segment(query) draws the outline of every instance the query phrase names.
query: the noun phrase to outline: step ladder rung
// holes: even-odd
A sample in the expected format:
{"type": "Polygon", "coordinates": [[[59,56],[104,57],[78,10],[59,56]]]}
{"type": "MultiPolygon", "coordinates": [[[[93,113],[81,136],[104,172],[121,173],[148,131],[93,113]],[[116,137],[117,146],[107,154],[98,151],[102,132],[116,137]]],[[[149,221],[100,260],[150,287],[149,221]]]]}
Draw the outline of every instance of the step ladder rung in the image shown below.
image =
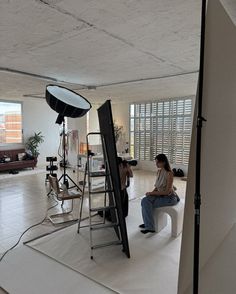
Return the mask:
{"type": "MultiPolygon", "coordinates": [[[[90,233],[90,244],[91,254],[90,256],[93,260],[93,250],[98,248],[115,245],[123,245],[122,239],[120,239],[120,229],[121,231],[118,215],[116,200],[114,193],[114,189],[111,174],[110,167],[108,161],[107,147],[105,143],[104,135],[100,133],[94,132],[86,135],[87,155],[87,160],[85,165],[83,185],[83,192],[85,191],[85,187],[88,188],[89,212],[89,224],[81,227],[89,227],[90,233]],[[104,165],[101,170],[90,170],[93,165],[93,158],[89,153],[89,135],[97,135],[101,136],[101,142],[103,150],[103,157],[104,165]],[[117,240],[113,240],[98,244],[93,244],[93,231],[97,230],[106,229],[110,229],[116,233],[118,238],[114,238],[117,240]],[[106,216],[105,212],[110,210],[115,213],[117,219],[112,222],[106,222],[105,217],[106,216]],[[97,215],[99,211],[103,212],[103,221],[93,222],[91,218],[94,214],[97,215]],[[97,197],[92,197],[92,195],[98,195],[99,198],[104,197],[103,201],[98,205],[104,205],[100,207],[93,207],[93,199],[99,200],[97,197]],[[102,180],[102,184],[97,185],[93,185],[94,183],[93,178],[100,178],[99,181],[102,180]],[[107,203],[107,198],[109,198],[109,203],[107,203]]],[[[78,233],[81,226],[79,221],[78,229],[78,233]]],[[[82,206],[81,209],[81,215],[80,220],[82,217],[82,206]]],[[[83,200],[84,195],[83,193],[82,198],[83,200]]],[[[83,201],[81,201],[81,202],[83,206],[83,201]]],[[[94,206],[96,206],[95,202],[94,206]]]]}
{"type": "Polygon", "coordinates": [[[116,227],[120,224],[116,223],[108,223],[110,224],[105,224],[93,225],[89,228],[92,230],[97,230],[107,228],[111,228],[116,227]]]}
{"type": "Polygon", "coordinates": [[[115,209],[117,207],[113,205],[112,206],[98,207],[92,208],[90,209],[91,213],[93,211],[97,212],[95,211],[106,211],[111,209],[115,209]]]}
{"type": "Polygon", "coordinates": [[[89,193],[93,195],[95,194],[99,194],[110,193],[114,192],[114,190],[100,190],[98,191],[90,191],[89,193]]]}
{"type": "Polygon", "coordinates": [[[95,245],[94,245],[90,248],[95,249],[108,246],[115,245],[120,245],[123,243],[119,240],[115,240],[117,241],[112,241],[108,242],[95,245]]]}
{"type": "Polygon", "coordinates": [[[89,175],[91,178],[98,177],[103,177],[108,176],[111,174],[104,172],[90,172],[89,175]]]}

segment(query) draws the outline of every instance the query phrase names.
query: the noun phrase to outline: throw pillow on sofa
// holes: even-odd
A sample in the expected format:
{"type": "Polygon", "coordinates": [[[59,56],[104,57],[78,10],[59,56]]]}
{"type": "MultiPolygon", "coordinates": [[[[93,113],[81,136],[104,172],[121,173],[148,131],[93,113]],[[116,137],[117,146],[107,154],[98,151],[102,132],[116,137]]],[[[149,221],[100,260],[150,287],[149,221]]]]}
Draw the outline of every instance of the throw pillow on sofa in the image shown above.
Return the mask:
{"type": "Polygon", "coordinates": [[[26,154],[25,152],[21,153],[18,153],[18,160],[20,161],[24,160],[24,158],[26,154]]]}
{"type": "Polygon", "coordinates": [[[11,162],[11,158],[5,155],[4,157],[5,163],[11,162]]]}

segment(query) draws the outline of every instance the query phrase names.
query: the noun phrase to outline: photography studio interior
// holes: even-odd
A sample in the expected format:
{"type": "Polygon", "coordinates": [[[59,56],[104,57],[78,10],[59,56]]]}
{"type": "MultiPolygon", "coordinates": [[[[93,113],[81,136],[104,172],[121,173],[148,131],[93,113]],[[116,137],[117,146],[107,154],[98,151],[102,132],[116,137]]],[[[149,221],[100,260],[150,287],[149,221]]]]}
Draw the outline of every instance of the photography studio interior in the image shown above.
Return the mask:
{"type": "Polygon", "coordinates": [[[236,294],[236,288],[236,70],[236,0],[0,0],[0,294],[107,294],[112,293],[133,294],[236,294]]]}

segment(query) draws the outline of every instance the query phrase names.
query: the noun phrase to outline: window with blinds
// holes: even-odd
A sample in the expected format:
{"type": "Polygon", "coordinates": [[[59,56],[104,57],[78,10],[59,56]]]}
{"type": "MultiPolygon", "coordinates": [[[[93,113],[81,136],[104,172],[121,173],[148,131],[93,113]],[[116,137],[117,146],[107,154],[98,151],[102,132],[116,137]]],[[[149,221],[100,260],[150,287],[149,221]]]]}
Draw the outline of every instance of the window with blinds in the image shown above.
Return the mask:
{"type": "Polygon", "coordinates": [[[192,98],[174,98],[176,99],[160,100],[155,102],[145,103],[136,103],[130,105],[130,151],[132,156],[141,160],[153,160],[157,154],[163,153],[167,155],[172,164],[188,165],[190,148],[192,125],[192,98]]]}

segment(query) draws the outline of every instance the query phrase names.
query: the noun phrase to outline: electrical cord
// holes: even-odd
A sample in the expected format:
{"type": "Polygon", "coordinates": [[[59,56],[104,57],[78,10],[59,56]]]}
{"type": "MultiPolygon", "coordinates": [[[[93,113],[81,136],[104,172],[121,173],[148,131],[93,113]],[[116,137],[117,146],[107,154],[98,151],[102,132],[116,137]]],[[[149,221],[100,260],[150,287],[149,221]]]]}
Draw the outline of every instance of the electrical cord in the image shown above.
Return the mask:
{"type": "Polygon", "coordinates": [[[5,256],[19,244],[22,238],[26,232],[35,227],[42,224],[46,221],[48,215],[48,211],[52,209],[58,205],[58,201],[54,198],[52,199],[57,203],[52,206],[48,208],[47,208],[45,217],[39,222],[33,225],[32,225],[25,230],[20,236],[17,242],[11,247],[6,251],[3,254],[0,258],[0,262],[2,261],[5,256]]]}
{"type": "MultiPolygon", "coordinates": [[[[54,194],[53,196],[53,200],[57,203],[52,206],[48,208],[47,209],[45,215],[45,216],[41,221],[37,223],[32,225],[25,230],[20,236],[16,243],[14,245],[4,252],[0,258],[0,263],[3,260],[6,255],[16,247],[20,242],[25,233],[31,229],[44,223],[47,219],[48,215],[48,211],[56,207],[59,203],[55,198],[54,194]]],[[[97,215],[99,214],[97,213],[91,216],[93,217],[97,215]]],[[[87,217],[81,220],[85,220],[89,217],[87,217]]]]}

